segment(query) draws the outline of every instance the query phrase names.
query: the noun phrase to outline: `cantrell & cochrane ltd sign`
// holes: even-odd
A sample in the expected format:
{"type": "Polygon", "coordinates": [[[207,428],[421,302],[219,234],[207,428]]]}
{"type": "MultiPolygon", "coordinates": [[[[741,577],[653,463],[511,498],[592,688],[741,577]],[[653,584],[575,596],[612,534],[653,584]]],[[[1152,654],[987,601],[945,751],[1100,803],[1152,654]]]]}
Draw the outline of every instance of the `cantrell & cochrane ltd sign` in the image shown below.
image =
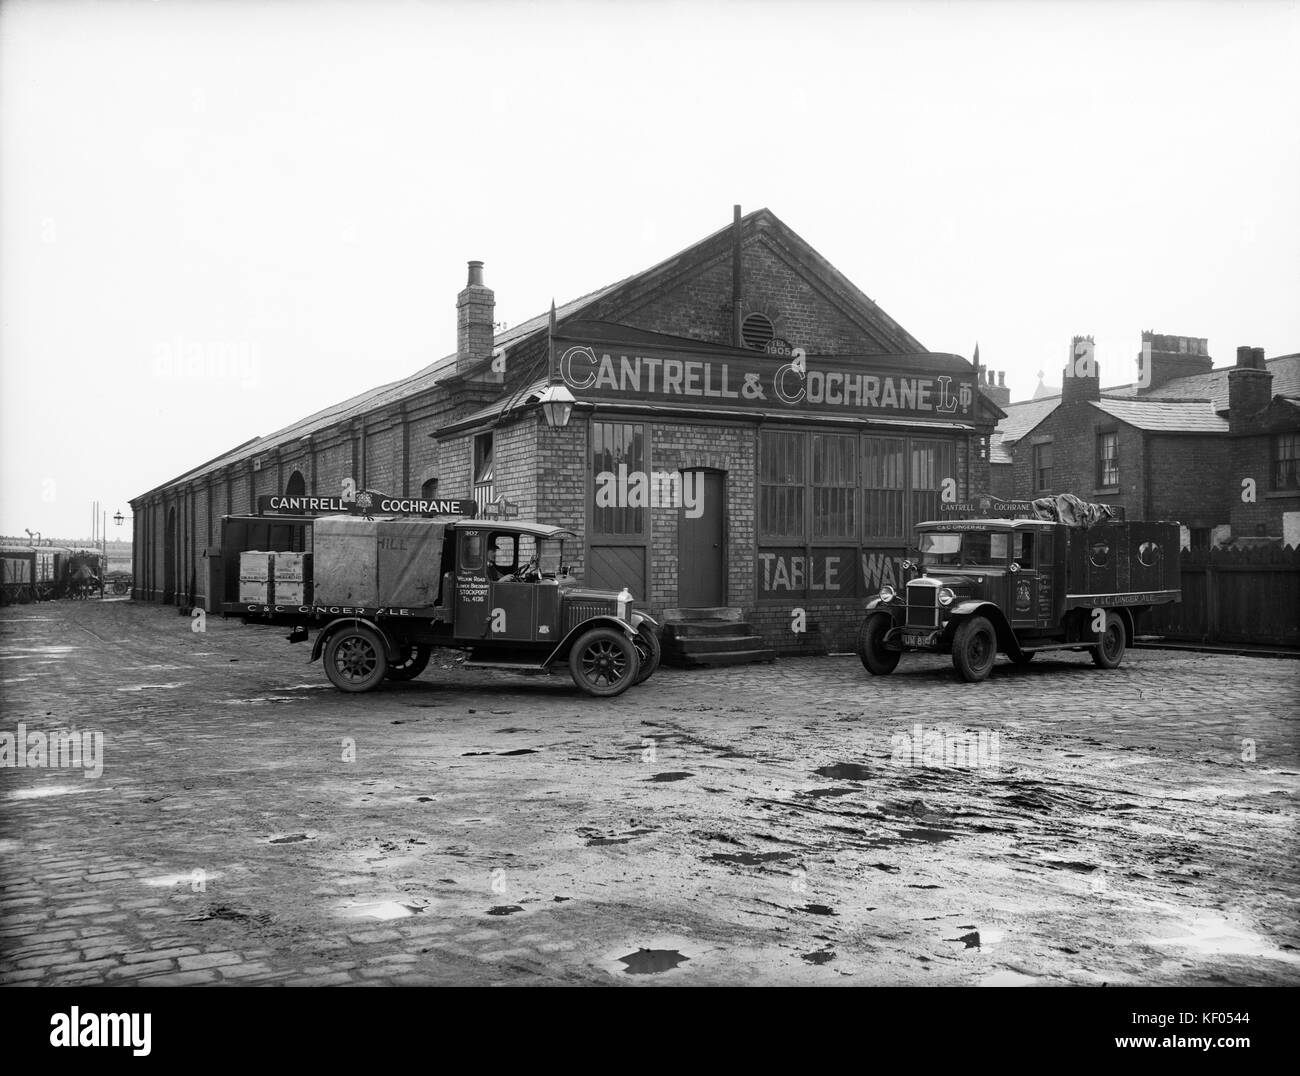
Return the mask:
{"type": "MultiPolygon", "coordinates": [[[[557,343],[559,373],[578,398],[662,402],[703,402],[725,407],[884,414],[902,417],[958,418],[971,416],[975,398],[975,378],[954,368],[952,373],[921,373],[897,368],[871,356],[852,358],[804,355],[801,349],[793,349],[792,355],[712,356],[648,347],[557,343]]],[[[917,356],[918,363],[931,356],[917,356]]]]}

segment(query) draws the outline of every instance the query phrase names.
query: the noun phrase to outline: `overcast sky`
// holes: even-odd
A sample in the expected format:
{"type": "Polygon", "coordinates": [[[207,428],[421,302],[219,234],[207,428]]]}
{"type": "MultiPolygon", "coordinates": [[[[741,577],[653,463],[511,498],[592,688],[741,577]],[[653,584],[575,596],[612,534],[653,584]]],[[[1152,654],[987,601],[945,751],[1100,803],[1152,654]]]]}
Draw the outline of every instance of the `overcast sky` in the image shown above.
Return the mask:
{"type": "Polygon", "coordinates": [[[930,350],[980,355],[1024,399],[1043,370],[1057,384],[1072,334],[1093,334],[1104,386],[1130,377],[1142,330],[1207,337],[1217,365],[1230,364],[1240,343],[1279,354],[1300,351],[1300,8],[1296,3],[565,3],[6,2],[0,10],[0,532],[87,536],[93,499],[129,515],[128,499],[242,442],[369,387],[402,377],[455,350],[455,300],[469,259],[482,259],[500,319],[513,324],[663,259],[729,222],[732,205],[772,209],[930,350]],[[173,360],[198,346],[215,359],[203,376],[176,376],[173,360]]]}

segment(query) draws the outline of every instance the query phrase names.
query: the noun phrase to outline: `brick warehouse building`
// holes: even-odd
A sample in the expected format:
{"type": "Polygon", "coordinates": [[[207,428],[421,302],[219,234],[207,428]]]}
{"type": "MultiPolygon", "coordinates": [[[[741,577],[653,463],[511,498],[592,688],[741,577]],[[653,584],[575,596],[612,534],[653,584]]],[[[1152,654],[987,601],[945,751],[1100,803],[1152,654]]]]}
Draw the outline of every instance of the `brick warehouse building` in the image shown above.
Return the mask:
{"type": "Polygon", "coordinates": [[[481,263],[471,262],[467,287],[458,295],[458,350],[404,380],[381,386],[237,448],[134,499],[136,599],[191,605],[206,599],[206,557],[216,553],[221,515],[253,513],[261,496],[301,493],[339,497],[345,484],[404,498],[463,498],[516,505],[521,518],[568,525],[580,539],[569,558],[585,584],[629,590],[653,611],[725,607],[740,612],[771,647],[787,652],[818,646],[848,647],[866,597],[897,577],[913,523],[936,516],[945,490],[956,500],[988,488],[988,440],[1001,415],[979,367],[958,356],[929,352],[767,209],[740,216],[733,223],[654,267],[559,307],[552,333],[548,314],[494,335],[494,293],[483,284],[481,263]],[[577,398],[571,422],[561,429],[544,424],[537,401],[553,369],[577,398]],[[791,635],[793,609],[804,608],[809,634],[791,635]],[[633,493],[638,473],[650,483],[633,493]]]}
{"type": "MultiPolygon", "coordinates": [[[[1007,416],[1001,421],[990,452],[994,493],[1015,499],[1064,492],[1123,506],[1130,518],[1179,520],[1185,545],[1200,548],[1265,540],[1300,546],[1300,353],[1265,360],[1262,348],[1238,347],[1236,366],[1215,368],[1204,338],[1159,335],[1144,332],[1138,382],[1102,389],[1098,363],[1065,368],[1061,393],[1003,405],[1007,416]]],[[[1076,337],[1072,352],[1084,353],[1086,340],[1076,337]]]]}

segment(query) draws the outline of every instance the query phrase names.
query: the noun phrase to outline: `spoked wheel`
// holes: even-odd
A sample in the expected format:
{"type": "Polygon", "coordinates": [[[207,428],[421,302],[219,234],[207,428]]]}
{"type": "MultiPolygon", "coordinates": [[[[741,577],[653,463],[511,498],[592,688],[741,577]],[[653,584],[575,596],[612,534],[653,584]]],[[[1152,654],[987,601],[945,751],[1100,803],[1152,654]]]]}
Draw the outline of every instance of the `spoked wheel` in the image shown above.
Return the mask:
{"type": "Polygon", "coordinates": [[[997,649],[996,633],[990,621],[983,617],[973,617],[961,623],[955,634],[952,646],[952,658],[954,666],[962,678],[968,682],[978,682],[988,677],[995,661],[997,649]]]}
{"type": "Polygon", "coordinates": [[[369,691],[382,683],[389,669],[383,640],[370,628],[360,625],[340,629],[329,639],[324,652],[324,663],[326,675],[338,690],[352,693],[369,691]]]}
{"type": "Polygon", "coordinates": [[[386,675],[389,680],[404,681],[416,678],[427,666],[431,658],[432,647],[418,644],[411,644],[400,649],[405,656],[405,660],[400,663],[390,663],[386,675]]]}
{"type": "Polygon", "coordinates": [[[1090,651],[1094,663],[1099,667],[1106,669],[1112,669],[1119,666],[1126,651],[1126,636],[1123,622],[1115,612],[1107,612],[1101,642],[1090,651]]]}
{"type": "Polygon", "coordinates": [[[607,628],[596,628],[580,637],[571,650],[569,657],[570,671],[576,685],[589,694],[600,697],[611,697],[622,693],[635,682],[640,670],[640,660],[636,646],[623,633],[607,628]]]}
{"type": "Polygon", "coordinates": [[[887,675],[893,672],[902,657],[901,652],[887,649],[884,645],[884,636],[893,626],[892,617],[884,613],[874,613],[867,616],[860,626],[857,638],[857,651],[864,668],[873,675],[887,675]]]}
{"type": "Polygon", "coordinates": [[[640,669],[633,684],[640,684],[650,678],[659,666],[661,658],[661,644],[659,638],[651,628],[645,627],[638,630],[634,643],[640,662],[640,669]]]}

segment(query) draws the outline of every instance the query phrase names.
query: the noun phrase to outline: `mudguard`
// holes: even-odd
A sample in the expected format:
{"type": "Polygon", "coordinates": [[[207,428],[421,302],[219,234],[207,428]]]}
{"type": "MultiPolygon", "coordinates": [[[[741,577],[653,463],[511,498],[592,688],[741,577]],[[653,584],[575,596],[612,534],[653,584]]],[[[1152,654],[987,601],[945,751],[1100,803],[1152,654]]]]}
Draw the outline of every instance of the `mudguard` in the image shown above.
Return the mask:
{"type": "Polygon", "coordinates": [[[954,604],[950,609],[944,628],[944,639],[950,641],[960,621],[976,615],[982,616],[989,620],[995,630],[999,651],[1015,656],[1022,652],[1014,632],[1000,607],[995,603],[988,601],[971,600],[954,604]]]}
{"type": "MultiPolygon", "coordinates": [[[[599,615],[584,621],[569,631],[541,664],[547,666],[566,657],[571,646],[581,635],[595,627],[609,627],[623,632],[631,641],[635,642],[636,628],[632,623],[611,615],[599,615]]],[[[638,615],[634,610],[631,616],[634,621],[638,615]]],[[[654,623],[653,619],[645,615],[644,619],[654,623]]]]}
{"type": "Polygon", "coordinates": [[[337,618],[326,624],[318,633],[308,663],[313,663],[319,659],[329,638],[342,625],[363,625],[372,629],[382,638],[388,651],[387,656],[389,661],[401,661],[401,656],[394,646],[393,640],[378,623],[368,618],[351,616],[337,618]]]}

